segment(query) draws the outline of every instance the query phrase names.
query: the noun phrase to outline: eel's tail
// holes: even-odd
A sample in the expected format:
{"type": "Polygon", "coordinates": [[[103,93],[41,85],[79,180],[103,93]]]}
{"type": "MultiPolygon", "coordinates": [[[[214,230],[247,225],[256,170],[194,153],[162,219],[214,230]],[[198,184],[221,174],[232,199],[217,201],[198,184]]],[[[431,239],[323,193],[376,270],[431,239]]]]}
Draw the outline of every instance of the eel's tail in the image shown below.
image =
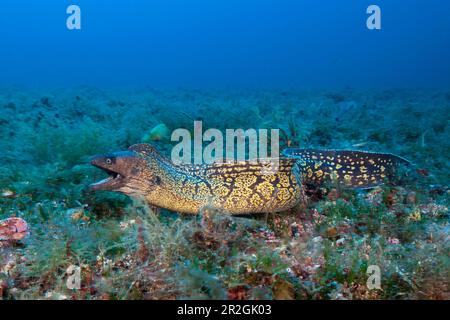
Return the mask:
{"type": "Polygon", "coordinates": [[[297,164],[302,175],[303,182],[308,184],[319,185],[327,181],[336,182],[347,187],[362,188],[371,188],[393,179],[402,165],[410,166],[410,161],[395,155],[386,153],[377,153],[360,151],[340,150],[326,150],[310,149],[288,148],[282,152],[285,157],[298,159],[297,164]]]}

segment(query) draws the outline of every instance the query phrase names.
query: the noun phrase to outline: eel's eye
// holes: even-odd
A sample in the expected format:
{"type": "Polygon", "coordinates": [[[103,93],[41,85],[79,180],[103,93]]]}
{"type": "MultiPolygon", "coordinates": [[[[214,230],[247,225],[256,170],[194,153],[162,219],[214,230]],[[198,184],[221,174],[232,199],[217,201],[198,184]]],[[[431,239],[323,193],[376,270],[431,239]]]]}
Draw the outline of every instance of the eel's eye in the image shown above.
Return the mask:
{"type": "Polygon", "coordinates": [[[105,160],[106,164],[110,165],[111,163],[112,165],[112,159],[110,158],[108,158],[105,160]]]}

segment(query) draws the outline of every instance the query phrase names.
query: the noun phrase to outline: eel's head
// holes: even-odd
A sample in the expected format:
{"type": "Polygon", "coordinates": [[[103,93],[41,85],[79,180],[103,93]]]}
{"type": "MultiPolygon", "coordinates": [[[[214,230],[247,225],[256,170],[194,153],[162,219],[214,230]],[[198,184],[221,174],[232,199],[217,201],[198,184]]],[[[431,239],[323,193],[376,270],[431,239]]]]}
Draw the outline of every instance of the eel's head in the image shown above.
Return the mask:
{"type": "Polygon", "coordinates": [[[90,185],[90,189],[94,191],[104,190],[105,191],[115,191],[127,193],[126,190],[134,189],[136,182],[140,180],[139,177],[141,175],[142,169],[146,167],[146,161],[141,157],[132,151],[126,151],[124,152],[118,152],[110,154],[96,156],[91,160],[91,164],[96,167],[101,169],[109,175],[106,179],[97,182],[90,185]]]}

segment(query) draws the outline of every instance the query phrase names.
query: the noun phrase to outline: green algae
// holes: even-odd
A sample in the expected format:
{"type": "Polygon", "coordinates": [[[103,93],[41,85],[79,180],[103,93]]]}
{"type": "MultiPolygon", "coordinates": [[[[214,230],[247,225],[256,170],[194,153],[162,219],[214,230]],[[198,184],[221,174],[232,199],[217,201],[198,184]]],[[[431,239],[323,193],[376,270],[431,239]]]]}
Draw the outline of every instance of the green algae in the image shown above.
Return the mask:
{"type": "MultiPolygon", "coordinates": [[[[0,189],[12,190],[14,197],[0,197],[0,220],[14,215],[27,219],[32,232],[21,244],[0,248],[1,296],[7,299],[170,299],[182,298],[221,299],[225,298],[314,299],[448,299],[449,242],[448,233],[450,126],[446,116],[450,103],[444,92],[410,91],[368,92],[348,91],[339,92],[303,91],[226,92],[174,91],[105,92],[91,88],[35,92],[19,89],[0,89],[1,152],[0,189]],[[195,217],[163,211],[157,212],[143,204],[117,194],[89,192],[86,187],[105,175],[87,164],[91,155],[126,149],[129,145],[139,142],[149,129],[163,122],[170,128],[192,127],[194,120],[204,120],[204,126],[219,128],[282,128],[285,133],[285,144],[314,147],[362,149],[396,153],[412,161],[417,169],[427,170],[419,175],[412,170],[404,181],[367,191],[335,190],[334,185],[326,186],[306,204],[287,213],[239,219],[210,209],[195,217]],[[379,265],[382,271],[381,290],[369,290],[366,285],[368,265],[379,265]],[[72,265],[81,267],[81,289],[73,290],[67,288],[67,268],[72,265]],[[228,113],[235,108],[243,109],[242,113],[228,113]],[[226,114],[226,118],[218,119],[218,113],[226,114]]],[[[172,145],[167,141],[158,141],[158,148],[167,153],[172,145]]]]}

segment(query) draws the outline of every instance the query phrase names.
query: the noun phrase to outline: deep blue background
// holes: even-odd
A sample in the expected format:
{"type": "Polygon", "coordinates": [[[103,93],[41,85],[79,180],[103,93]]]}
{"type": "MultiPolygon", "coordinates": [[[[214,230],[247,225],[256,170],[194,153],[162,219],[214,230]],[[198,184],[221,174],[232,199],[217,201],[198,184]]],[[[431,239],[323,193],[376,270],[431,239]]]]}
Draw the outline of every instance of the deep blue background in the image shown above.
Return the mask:
{"type": "Polygon", "coordinates": [[[0,5],[0,84],[20,84],[42,86],[90,84],[102,86],[143,86],[148,85],[160,87],[188,86],[197,87],[284,87],[288,86],[317,87],[342,87],[348,85],[355,87],[433,87],[448,88],[450,84],[450,1],[444,0],[257,0],[57,0],[1,0],[0,5]],[[82,31],[69,31],[66,27],[66,9],[69,4],[78,4],[82,11],[82,31]],[[380,5],[382,12],[382,31],[371,31],[366,28],[366,7],[371,4],[380,5]]]}

